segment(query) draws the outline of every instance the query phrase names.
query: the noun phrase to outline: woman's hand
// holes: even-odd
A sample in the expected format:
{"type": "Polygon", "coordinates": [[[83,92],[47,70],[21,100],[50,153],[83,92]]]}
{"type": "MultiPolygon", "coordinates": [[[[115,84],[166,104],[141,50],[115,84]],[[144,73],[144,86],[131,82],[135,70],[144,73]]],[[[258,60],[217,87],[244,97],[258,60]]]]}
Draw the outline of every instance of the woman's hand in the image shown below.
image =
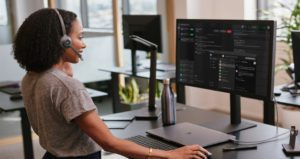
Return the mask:
{"type": "Polygon", "coordinates": [[[170,150],[170,156],[167,158],[174,159],[207,159],[207,157],[205,157],[211,153],[207,151],[207,150],[198,145],[188,145],[190,146],[185,146],[174,150],[170,150]]]}

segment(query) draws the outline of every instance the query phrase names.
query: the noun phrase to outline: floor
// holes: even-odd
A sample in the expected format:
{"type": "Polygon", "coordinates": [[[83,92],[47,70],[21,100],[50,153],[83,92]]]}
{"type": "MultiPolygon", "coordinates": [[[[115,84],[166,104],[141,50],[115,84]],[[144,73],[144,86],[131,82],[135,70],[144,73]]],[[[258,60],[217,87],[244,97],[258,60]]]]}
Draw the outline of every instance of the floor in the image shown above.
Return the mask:
{"type": "MultiPolygon", "coordinates": [[[[24,159],[23,152],[23,145],[21,133],[21,129],[20,116],[18,111],[10,113],[0,113],[0,159],[24,159]]],[[[101,114],[101,115],[110,114],[112,113],[111,98],[109,97],[103,97],[105,98],[94,99],[94,101],[97,106],[98,110],[101,114]]],[[[32,138],[33,138],[34,152],[35,159],[39,159],[42,158],[42,157],[45,152],[46,151],[42,148],[41,148],[38,142],[38,137],[37,135],[33,133],[32,138]]],[[[103,158],[106,159],[117,159],[115,158],[121,159],[125,157],[123,157],[118,155],[106,153],[103,153],[103,158]]]]}

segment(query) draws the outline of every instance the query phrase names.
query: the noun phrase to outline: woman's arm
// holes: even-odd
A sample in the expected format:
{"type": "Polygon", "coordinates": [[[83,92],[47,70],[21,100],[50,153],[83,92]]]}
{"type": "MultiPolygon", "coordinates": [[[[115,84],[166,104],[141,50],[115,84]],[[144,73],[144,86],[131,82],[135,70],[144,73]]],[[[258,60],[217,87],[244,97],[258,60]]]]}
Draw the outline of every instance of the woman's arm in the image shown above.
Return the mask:
{"type": "Polygon", "coordinates": [[[138,158],[144,159],[148,157],[151,152],[151,159],[159,158],[164,159],[162,158],[170,159],[168,158],[177,159],[181,159],[196,158],[194,159],[206,158],[204,153],[209,154],[206,150],[201,147],[197,145],[186,146],[175,150],[169,151],[154,149],[150,152],[150,149],[136,144],[130,141],[125,140],[117,138],[111,134],[110,130],[107,127],[103,121],[99,118],[98,114],[94,111],[90,111],[85,113],[78,117],[74,119],[74,122],[86,133],[92,138],[105,150],[111,152],[120,154],[128,157],[135,158],[140,159],[138,158]]]}

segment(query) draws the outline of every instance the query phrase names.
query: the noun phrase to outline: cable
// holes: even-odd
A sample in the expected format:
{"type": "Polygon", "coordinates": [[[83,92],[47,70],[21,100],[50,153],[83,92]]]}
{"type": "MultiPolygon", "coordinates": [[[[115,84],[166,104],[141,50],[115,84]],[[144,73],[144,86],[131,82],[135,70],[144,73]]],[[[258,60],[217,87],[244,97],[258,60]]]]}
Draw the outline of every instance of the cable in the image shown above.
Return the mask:
{"type": "Polygon", "coordinates": [[[276,128],[276,132],[278,132],[278,125],[279,121],[278,108],[277,101],[275,96],[273,93],[273,98],[275,110],[276,116],[276,123],[275,124],[276,128]]]}
{"type": "Polygon", "coordinates": [[[276,135],[270,138],[264,140],[252,141],[247,141],[237,140],[233,139],[232,141],[236,144],[241,145],[247,145],[260,144],[270,142],[275,141],[281,138],[278,138],[282,136],[291,133],[288,131],[281,134],[277,135],[276,135]]]}
{"type": "Polygon", "coordinates": [[[284,135],[288,134],[290,133],[289,129],[288,131],[281,134],[277,134],[279,133],[279,129],[278,125],[279,121],[278,108],[277,102],[274,94],[273,93],[273,98],[275,110],[276,116],[276,120],[275,124],[276,128],[276,135],[270,138],[262,140],[254,141],[247,141],[237,140],[233,139],[232,141],[236,144],[241,145],[248,145],[259,144],[275,141],[281,138],[278,138],[284,135]]]}

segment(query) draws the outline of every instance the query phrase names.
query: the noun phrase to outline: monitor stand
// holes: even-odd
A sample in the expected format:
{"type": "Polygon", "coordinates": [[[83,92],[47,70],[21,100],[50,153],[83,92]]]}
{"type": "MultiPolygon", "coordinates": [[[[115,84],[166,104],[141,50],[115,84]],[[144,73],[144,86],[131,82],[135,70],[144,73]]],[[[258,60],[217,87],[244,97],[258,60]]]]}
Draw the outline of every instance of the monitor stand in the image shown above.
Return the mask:
{"type": "Polygon", "coordinates": [[[300,93],[300,83],[299,82],[295,82],[293,83],[288,85],[281,89],[284,91],[288,91],[292,96],[298,96],[300,93]]]}
{"type": "Polygon", "coordinates": [[[135,111],[135,119],[140,120],[156,120],[160,117],[161,113],[161,110],[159,108],[155,108],[155,110],[150,110],[147,108],[142,108],[135,111]]]}
{"type": "Polygon", "coordinates": [[[232,133],[251,128],[256,126],[256,124],[249,122],[245,121],[241,121],[241,113],[240,100],[240,96],[230,93],[230,122],[228,117],[228,119],[222,119],[207,123],[203,124],[203,126],[216,130],[226,133],[232,133]]]}
{"type": "Polygon", "coordinates": [[[300,82],[296,82],[294,81],[285,85],[280,89],[283,91],[288,91],[292,89],[300,89],[300,82]]]}

